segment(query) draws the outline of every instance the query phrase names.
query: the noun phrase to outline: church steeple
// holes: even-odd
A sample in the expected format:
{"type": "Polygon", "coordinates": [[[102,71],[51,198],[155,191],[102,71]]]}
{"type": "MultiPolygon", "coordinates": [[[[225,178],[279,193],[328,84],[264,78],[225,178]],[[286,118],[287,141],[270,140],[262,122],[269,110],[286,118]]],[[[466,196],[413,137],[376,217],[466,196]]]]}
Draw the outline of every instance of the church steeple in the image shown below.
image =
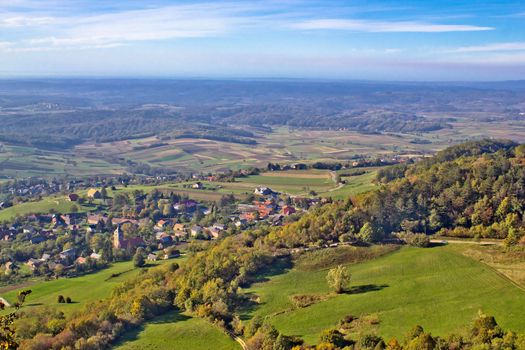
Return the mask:
{"type": "Polygon", "coordinates": [[[114,232],[113,237],[113,244],[114,248],[120,249],[122,244],[123,237],[123,233],[121,229],[121,225],[119,223],[118,225],[114,232]]]}

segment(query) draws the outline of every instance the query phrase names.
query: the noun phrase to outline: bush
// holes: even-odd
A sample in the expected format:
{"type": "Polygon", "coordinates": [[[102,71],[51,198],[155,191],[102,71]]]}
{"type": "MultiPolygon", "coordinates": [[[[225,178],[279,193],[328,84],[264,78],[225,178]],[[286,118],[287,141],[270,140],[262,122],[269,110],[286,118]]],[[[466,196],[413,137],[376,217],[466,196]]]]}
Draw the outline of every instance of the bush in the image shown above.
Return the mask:
{"type": "Polygon", "coordinates": [[[72,302],[72,299],[69,297],[66,298],[66,303],[69,304],[73,303],[72,302]]]}
{"type": "Polygon", "coordinates": [[[403,238],[403,239],[407,244],[415,247],[426,248],[430,246],[430,241],[429,237],[425,234],[405,234],[403,238]]]}
{"type": "Polygon", "coordinates": [[[60,303],[65,303],[65,299],[63,295],[59,295],[57,298],[57,302],[60,303]]]}
{"type": "Polygon", "coordinates": [[[327,297],[323,295],[309,294],[305,294],[303,295],[295,295],[291,297],[292,301],[297,308],[304,308],[319,302],[327,299],[327,297]]]}

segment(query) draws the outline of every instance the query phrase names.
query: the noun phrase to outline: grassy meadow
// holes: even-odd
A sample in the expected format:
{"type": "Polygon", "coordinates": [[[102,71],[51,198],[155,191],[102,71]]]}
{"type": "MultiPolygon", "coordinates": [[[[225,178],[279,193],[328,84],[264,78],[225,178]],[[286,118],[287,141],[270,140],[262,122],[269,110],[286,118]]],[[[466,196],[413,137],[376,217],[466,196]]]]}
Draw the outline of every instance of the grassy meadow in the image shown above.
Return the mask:
{"type": "Polygon", "coordinates": [[[245,292],[260,297],[260,304],[247,312],[247,319],[257,315],[268,317],[278,330],[286,334],[302,336],[309,343],[315,343],[324,329],[335,327],[344,316],[351,315],[359,317],[352,332],[372,331],[388,339],[394,336],[401,337],[413,326],[419,324],[437,336],[465,330],[480,310],[495,316],[502,327],[525,332],[525,320],[520,314],[525,305],[525,292],[491,268],[462,254],[461,248],[447,246],[426,249],[405,247],[398,251],[371,261],[348,266],[352,276],[350,293],[337,295],[330,292],[326,282],[327,268],[313,270],[296,267],[285,273],[269,277],[268,281],[256,284],[245,292]],[[311,294],[321,296],[323,300],[305,308],[295,308],[289,296],[311,294]]]}
{"type": "MultiPolygon", "coordinates": [[[[28,298],[24,308],[28,308],[37,307],[45,305],[55,307],[67,314],[69,314],[83,307],[88,303],[108,297],[114,287],[125,281],[138,275],[140,269],[134,267],[132,261],[114,263],[109,267],[96,272],[73,278],[61,278],[57,280],[45,281],[35,281],[26,283],[18,288],[8,287],[4,289],[0,288],[0,297],[4,298],[10,303],[14,302],[19,291],[26,289],[31,289],[32,293],[28,298]],[[70,304],[61,304],[57,303],[57,298],[59,294],[71,298],[74,302],[70,304]]],[[[148,268],[153,268],[172,261],[178,261],[183,258],[172,260],[162,260],[158,262],[148,262],[148,268]]]]}
{"type": "Polygon", "coordinates": [[[165,315],[158,317],[145,325],[133,331],[127,333],[114,348],[117,350],[184,349],[201,350],[230,350],[241,349],[240,345],[219,329],[203,319],[191,317],[176,312],[172,312],[165,315]]]}

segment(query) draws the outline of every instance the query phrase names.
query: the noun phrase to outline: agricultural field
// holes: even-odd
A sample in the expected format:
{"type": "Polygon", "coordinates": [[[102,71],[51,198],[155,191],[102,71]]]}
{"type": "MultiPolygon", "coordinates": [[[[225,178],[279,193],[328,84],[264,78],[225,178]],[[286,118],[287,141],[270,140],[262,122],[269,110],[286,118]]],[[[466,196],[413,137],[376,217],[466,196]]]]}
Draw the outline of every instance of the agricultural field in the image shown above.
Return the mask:
{"type": "Polygon", "coordinates": [[[298,162],[312,163],[317,161],[338,162],[346,162],[357,157],[386,157],[396,154],[403,156],[427,156],[448,146],[468,140],[490,137],[509,138],[519,142],[525,141],[525,126],[521,123],[509,121],[498,123],[481,122],[474,124],[470,121],[457,118],[450,127],[430,133],[391,133],[363,134],[355,131],[343,130],[294,129],[286,127],[278,127],[265,134],[255,129],[257,145],[249,145],[201,139],[186,138],[162,140],[154,136],[136,139],[101,143],[87,142],[66,150],[43,150],[27,146],[19,146],[4,144],[0,145],[0,176],[18,177],[39,176],[79,176],[120,174],[129,170],[123,165],[128,161],[148,164],[153,167],[170,168],[183,173],[223,171],[229,169],[240,169],[252,166],[265,167],[268,162],[288,164],[298,162]]]}
{"type": "MultiPolygon", "coordinates": [[[[140,269],[134,267],[132,261],[122,262],[114,263],[108,268],[93,273],[78,277],[70,278],[62,278],[57,280],[47,281],[37,281],[25,283],[19,288],[8,287],[0,288],[0,296],[11,303],[16,300],[17,293],[21,290],[31,288],[32,292],[23,308],[30,308],[42,306],[53,306],[68,314],[80,309],[88,303],[108,297],[110,295],[113,288],[126,280],[134,277],[139,273],[140,269]],[[74,302],[70,304],[58,304],[57,299],[58,295],[71,298],[74,302]]],[[[179,261],[183,258],[168,260],[162,260],[158,262],[148,262],[148,267],[151,268],[175,261],[179,261]]]]}
{"type": "Polygon", "coordinates": [[[525,331],[525,322],[520,311],[525,305],[525,292],[519,287],[490,267],[466,256],[461,252],[470,246],[460,245],[424,249],[406,247],[371,261],[348,266],[352,275],[350,293],[336,295],[329,291],[326,280],[328,266],[314,270],[298,266],[284,273],[268,277],[267,281],[255,285],[244,292],[259,297],[259,305],[247,311],[246,319],[258,315],[268,317],[278,330],[286,334],[302,336],[310,344],[316,343],[321,332],[325,329],[336,326],[343,317],[350,315],[358,318],[350,333],[374,332],[388,339],[394,336],[402,338],[409,328],[418,324],[438,335],[464,331],[480,310],[495,316],[501,326],[521,332],[525,331]],[[320,302],[304,308],[295,307],[289,296],[306,294],[319,296],[320,302]]]}
{"type": "Polygon", "coordinates": [[[228,350],[241,349],[240,345],[219,329],[203,319],[191,317],[174,312],[172,312],[157,318],[136,330],[127,333],[115,347],[118,350],[138,350],[161,349],[224,350],[228,350]]]}

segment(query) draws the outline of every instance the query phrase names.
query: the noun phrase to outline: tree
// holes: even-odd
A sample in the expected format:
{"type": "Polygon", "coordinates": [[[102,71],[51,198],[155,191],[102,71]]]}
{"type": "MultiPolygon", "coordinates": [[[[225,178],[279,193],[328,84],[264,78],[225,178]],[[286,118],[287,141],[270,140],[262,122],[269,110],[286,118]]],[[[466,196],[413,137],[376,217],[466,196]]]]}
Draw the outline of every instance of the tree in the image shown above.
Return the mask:
{"type": "Polygon", "coordinates": [[[66,297],[65,301],[66,301],[67,304],[71,304],[72,303],[72,299],[70,297],[66,297]]]}
{"type": "Polygon", "coordinates": [[[60,303],[65,303],[65,300],[63,295],[59,295],[57,298],[57,302],[60,303]]]}
{"type": "Polygon", "coordinates": [[[143,267],[145,264],[145,260],[142,248],[138,248],[134,256],[133,257],[133,262],[135,267],[143,267]]]}
{"type": "Polygon", "coordinates": [[[359,238],[364,242],[370,243],[376,241],[377,239],[377,233],[375,229],[371,223],[370,222],[366,222],[361,228],[359,232],[359,238]]]}
{"type": "MultiPolygon", "coordinates": [[[[0,349],[4,349],[8,350],[12,349],[16,349],[20,346],[17,341],[17,336],[13,324],[19,317],[18,311],[25,301],[26,297],[33,291],[30,290],[24,290],[19,293],[17,297],[18,301],[15,305],[15,311],[6,315],[0,316],[0,349]]],[[[0,301],[0,311],[4,309],[5,305],[0,301]]]]}
{"type": "Polygon", "coordinates": [[[348,271],[343,265],[341,265],[329,270],[326,278],[329,286],[331,288],[338,294],[343,293],[347,288],[351,278],[351,274],[348,271]]]}

